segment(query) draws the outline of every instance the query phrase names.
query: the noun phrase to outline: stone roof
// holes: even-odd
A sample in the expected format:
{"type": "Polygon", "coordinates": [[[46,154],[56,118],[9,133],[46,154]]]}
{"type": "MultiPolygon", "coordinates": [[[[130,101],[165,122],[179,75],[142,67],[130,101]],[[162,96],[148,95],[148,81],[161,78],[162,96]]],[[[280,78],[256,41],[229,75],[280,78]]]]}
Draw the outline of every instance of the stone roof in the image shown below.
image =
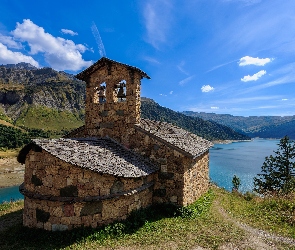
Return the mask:
{"type": "Polygon", "coordinates": [[[151,78],[144,72],[138,68],[136,67],[125,64],[118,62],[115,61],[105,57],[102,57],[102,58],[92,65],[83,71],[76,75],[76,78],[80,80],[86,81],[87,77],[93,73],[94,72],[98,70],[102,67],[106,65],[114,64],[118,64],[123,66],[131,70],[133,70],[139,72],[141,76],[146,78],[149,79],[151,78]]]}
{"type": "Polygon", "coordinates": [[[140,130],[153,136],[164,143],[168,144],[184,154],[191,157],[197,157],[205,152],[215,144],[183,129],[166,122],[154,121],[146,119],[141,119],[140,123],[135,125],[135,128],[140,130]]]}
{"type": "Polygon", "coordinates": [[[145,159],[138,155],[123,147],[119,144],[109,138],[89,138],[67,139],[61,138],[59,139],[37,139],[33,140],[33,143],[54,156],[68,163],[87,169],[104,174],[107,174],[124,177],[137,177],[146,176],[158,170],[158,167],[152,164],[149,160],[145,159]]]}

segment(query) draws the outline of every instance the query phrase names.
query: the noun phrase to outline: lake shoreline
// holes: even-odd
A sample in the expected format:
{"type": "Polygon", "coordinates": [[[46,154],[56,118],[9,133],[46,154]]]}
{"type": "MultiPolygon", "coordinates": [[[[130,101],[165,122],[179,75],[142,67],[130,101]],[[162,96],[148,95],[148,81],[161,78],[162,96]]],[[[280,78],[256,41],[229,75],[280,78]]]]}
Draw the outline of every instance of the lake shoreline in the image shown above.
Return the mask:
{"type": "Polygon", "coordinates": [[[0,159],[0,184],[1,182],[0,188],[6,188],[20,185],[23,181],[24,179],[24,175],[25,165],[18,162],[16,157],[6,157],[0,159]]]}

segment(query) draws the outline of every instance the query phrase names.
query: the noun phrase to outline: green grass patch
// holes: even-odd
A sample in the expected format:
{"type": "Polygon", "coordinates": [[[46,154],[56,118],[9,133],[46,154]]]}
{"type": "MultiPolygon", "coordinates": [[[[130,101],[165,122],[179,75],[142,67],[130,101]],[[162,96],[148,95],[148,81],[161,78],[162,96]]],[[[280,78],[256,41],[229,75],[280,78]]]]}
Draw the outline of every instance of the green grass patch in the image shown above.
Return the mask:
{"type": "MultiPolygon", "coordinates": [[[[148,208],[135,211],[124,221],[116,222],[106,226],[97,229],[87,228],[80,228],[64,232],[50,232],[43,230],[33,229],[29,229],[22,226],[19,220],[15,222],[15,225],[0,233],[0,248],[3,249],[115,249],[119,247],[129,249],[191,249],[196,246],[200,246],[208,248],[215,249],[228,242],[237,242],[244,237],[243,232],[232,225],[223,220],[214,209],[212,202],[214,198],[214,193],[210,191],[193,204],[189,206],[191,211],[189,215],[182,213],[179,208],[170,204],[161,204],[152,206],[148,208]]],[[[8,206],[7,210],[8,214],[10,210],[8,206]]]]}
{"type": "Polygon", "coordinates": [[[83,114],[77,113],[73,113],[69,111],[61,111],[56,109],[52,109],[45,106],[30,106],[27,110],[22,113],[15,123],[17,126],[22,127],[47,130],[52,131],[60,131],[65,130],[67,131],[82,126],[84,123],[83,119],[83,114]]]}
{"type": "Polygon", "coordinates": [[[267,197],[263,198],[258,196],[246,194],[242,195],[238,193],[229,193],[221,189],[217,189],[214,191],[219,193],[216,195],[222,206],[235,217],[247,224],[251,225],[254,227],[260,228],[271,232],[295,238],[295,193],[288,196],[267,197]]]}

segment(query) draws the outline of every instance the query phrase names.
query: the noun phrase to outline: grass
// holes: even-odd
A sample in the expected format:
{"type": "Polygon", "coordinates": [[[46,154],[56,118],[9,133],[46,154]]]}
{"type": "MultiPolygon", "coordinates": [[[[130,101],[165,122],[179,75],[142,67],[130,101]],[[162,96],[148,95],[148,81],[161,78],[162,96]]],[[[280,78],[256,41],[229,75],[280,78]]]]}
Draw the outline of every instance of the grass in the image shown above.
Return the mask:
{"type": "MultiPolygon", "coordinates": [[[[230,243],[237,246],[248,237],[243,231],[227,220],[218,212],[220,205],[233,216],[246,223],[261,228],[268,229],[295,238],[294,231],[290,220],[282,221],[282,211],[292,212],[294,208],[294,199],[270,199],[265,200],[255,197],[242,195],[225,191],[213,186],[210,191],[193,204],[181,209],[170,205],[159,205],[133,212],[127,220],[111,224],[107,226],[95,229],[89,228],[81,228],[65,232],[49,232],[42,230],[26,228],[22,226],[21,216],[23,203],[19,202],[0,204],[0,225],[7,221],[14,222],[2,232],[0,227],[0,249],[192,249],[198,246],[208,249],[217,249],[230,243]],[[276,227],[269,226],[277,223],[276,227]]],[[[293,249],[282,245],[277,245],[278,249],[293,249]]]]}
{"type": "Polygon", "coordinates": [[[8,149],[0,148],[0,159],[3,158],[8,158],[17,157],[18,154],[20,149],[19,148],[13,149],[8,149]]]}
{"type": "Polygon", "coordinates": [[[75,114],[69,111],[60,111],[56,109],[52,109],[45,106],[33,106],[28,108],[26,112],[22,112],[19,118],[15,121],[16,126],[30,128],[40,129],[52,131],[71,130],[81,126],[84,124],[83,120],[80,118],[79,113],[75,114]]]}
{"type": "MultiPolygon", "coordinates": [[[[198,201],[185,209],[179,209],[174,206],[162,205],[140,210],[132,213],[127,220],[96,229],[86,228],[75,229],[67,232],[49,232],[42,230],[24,228],[21,224],[21,219],[15,216],[15,225],[6,229],[5,231],[0,232],[0,249],[115,249],[120,247],[124,249],[190,249],[196,246],[202,246],[208,248],[216,249],[221,245],[229,241],[238,241],[244,237],[243,232],[232,225],[223,221],[214,211],[212,204],[214,197],[214,193],[210,191],[198,201]]],[[[5,212],[5,216],[12,216],[22,212],[21,205],[15,210],[16,205],[2,204],[0,207],[0,219],[5,212]]]]}
{"type": "Polygon", "coordinates": [[[264,198],[257,196],[249,194],[242,195],[238,193],[229,193],[223,190],[220,190],[219,200],[221,205],[229,212],[235,217],[236,217],[241,221],[245,223],[254,227],[266,230],[270,232],[275,233],[293,238],[295,238],[295,194],[290,194],[289,196],[279,197],[268,197],[264,198]]]}

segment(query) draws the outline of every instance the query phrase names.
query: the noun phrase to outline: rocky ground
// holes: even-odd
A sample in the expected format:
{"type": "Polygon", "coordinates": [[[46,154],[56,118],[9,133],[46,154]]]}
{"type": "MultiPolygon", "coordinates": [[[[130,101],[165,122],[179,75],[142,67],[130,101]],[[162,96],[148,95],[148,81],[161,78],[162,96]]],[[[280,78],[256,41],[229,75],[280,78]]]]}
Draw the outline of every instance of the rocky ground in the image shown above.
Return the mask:
{"type": "Polygon", "coordinates": [[[0,188],[12,186],[19,185],[23,182],[25,165],[19,164],[15,156],[10,158],[4,158],[0,159],[0,188]]]}

